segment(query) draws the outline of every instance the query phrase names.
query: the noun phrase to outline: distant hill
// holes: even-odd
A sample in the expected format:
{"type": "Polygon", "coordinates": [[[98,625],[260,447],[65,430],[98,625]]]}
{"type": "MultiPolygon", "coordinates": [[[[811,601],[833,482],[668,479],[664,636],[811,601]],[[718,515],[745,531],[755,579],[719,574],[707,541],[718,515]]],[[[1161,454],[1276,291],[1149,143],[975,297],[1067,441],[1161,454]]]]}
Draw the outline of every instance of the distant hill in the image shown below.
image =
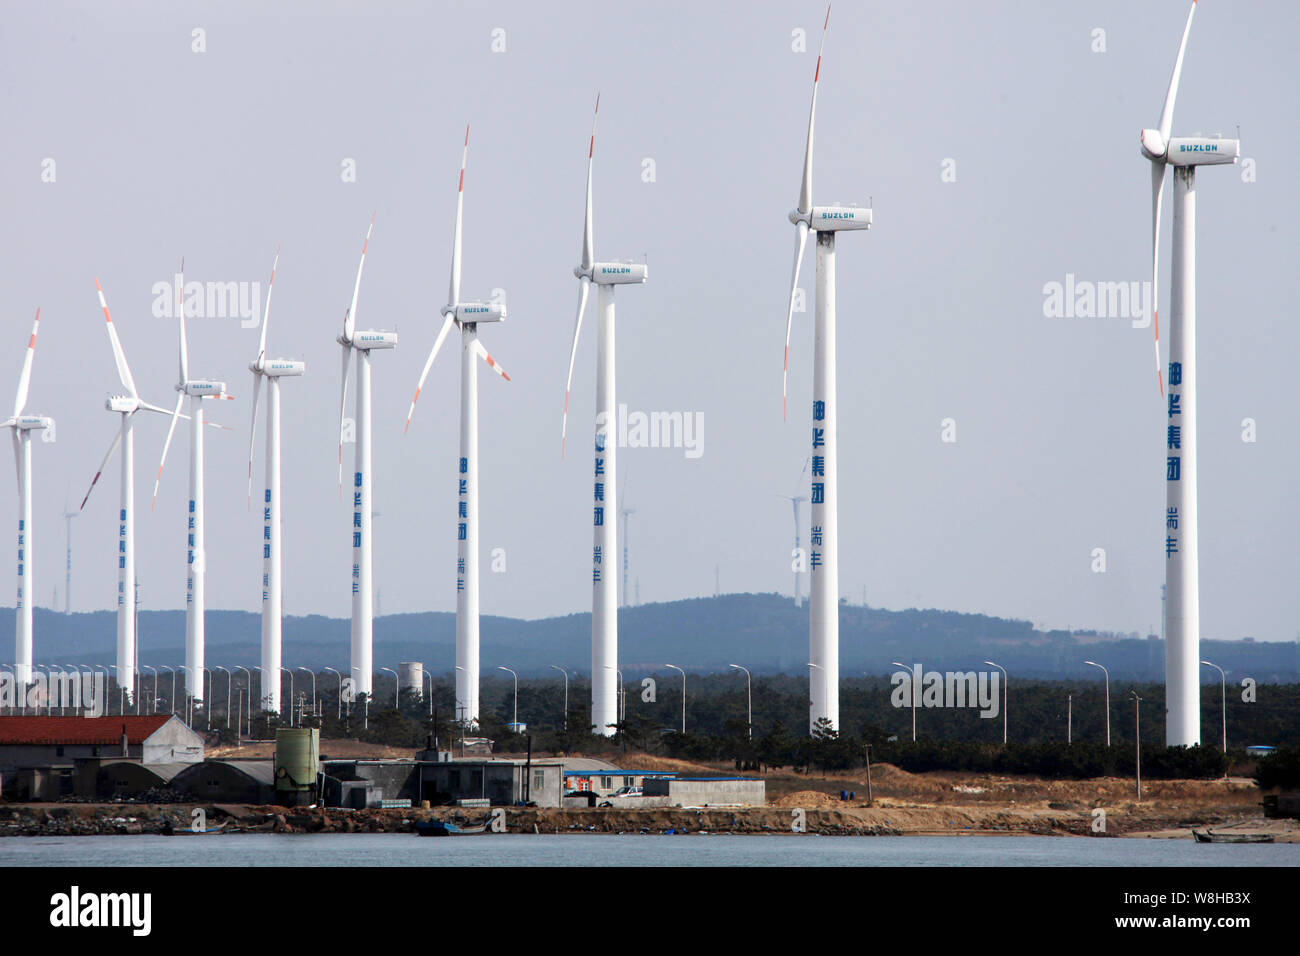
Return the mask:
{"type": "MultiPolygon", "coordinates": [[[[1052,679],[1095,676],[1084,660],[1097,659],[1109,668],[1112,679],[1163,681],[1163,645],[1160,639],[1092,632],[1037,631],[1029,622],[942,610],[888,610],[844,604],[840,608],[841,675],[845,678],[891,671],[891,661],[918,662],[937,670],[972,669],[992,658],[1019,677],[1052,679]]],[[[723,671],[729,663],[743,664],[756,673],[806,673],[809,610],[778,594],[734,594],[624,608],[619,612],[622,669],[642,674],[670,662],[696,672],[723,671]]],[[[537,620],[484,616],[481,622],[483,671],[505,664],[528,676],[555,675],[549,664],[584,673],[590,671],[590,615],[585,613],[537,620]]],[[[451,671],[454,665],[455,619],[452,613],[386,615],[375,620],[375,664],[392,667],[399,661],[422,661],[435,675],[451,671]]],[[[106,664],[114,661],[115,613],[107,611],[66,615],[37,608],[34,625],[37,663],[106,664]]],[[[1262,683],[1300,680],[1300,644],[1289,642],[1203,641],[1202,653],[1237,677],[1247,674],[1262,683]]],[[[287,667],[340,668],[348,661],[349,620],[308,616],[284,618],[284,659],[287,667]]],[[[206,622],[208,664],[253,666],[259,662],[260,616],[249,612],[208,611],[206,622]]],[[[184,612],[143,610],[140,614],[140,663],[176,665],[183,661],[184,612]]],[[[12,660],[14,615],[9,613],[0,636],[0,660],[12,660]]]]}

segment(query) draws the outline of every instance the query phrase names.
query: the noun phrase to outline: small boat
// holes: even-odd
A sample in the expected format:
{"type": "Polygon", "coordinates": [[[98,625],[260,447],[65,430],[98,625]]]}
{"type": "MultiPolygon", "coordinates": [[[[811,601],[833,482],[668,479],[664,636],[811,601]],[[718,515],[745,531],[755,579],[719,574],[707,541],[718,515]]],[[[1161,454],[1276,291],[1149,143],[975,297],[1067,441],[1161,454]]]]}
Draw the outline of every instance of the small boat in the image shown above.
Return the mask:
{"type": "Polygon", "coordinates": [[[1196,842],[1201,843],[1261,844],[1274,842],[1274,836],[1270,834],[1237,832],[1214,832],[1207,829],[1203,831],[1193,830],[1193,835],[1196,842]]]}
{"type": "Polygon", "coordinates": [[[414,829],[415,833],[420,836],[453,836],[482,834],[487,832],[487,820],[478,824],[461,826],[451,822],[432,820],[415,822],[414,829]]]}
{"type": "Polygon", "coordinates": [[[221,825],[196,830],[192,828],[173,828],[163,831],[167,835],[205,835],[225,832],[226,824],[224,821],[221,825]]]}

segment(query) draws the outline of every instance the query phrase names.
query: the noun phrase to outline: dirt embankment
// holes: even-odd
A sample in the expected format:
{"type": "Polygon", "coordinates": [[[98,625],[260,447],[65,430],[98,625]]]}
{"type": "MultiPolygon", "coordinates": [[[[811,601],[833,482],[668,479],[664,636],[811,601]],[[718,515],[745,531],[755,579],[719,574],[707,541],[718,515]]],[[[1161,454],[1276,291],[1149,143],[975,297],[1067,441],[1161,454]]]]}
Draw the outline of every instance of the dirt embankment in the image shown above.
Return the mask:
{"type": "MultiPolygon", "coordinates": [[[[842,803],[813,790],[788,795],[773,806],[747,808],[698,808],[605,809],[503,808],[507,833],[792,833],[798,825],[804,832],[831,835],[977,834],[1093,836],[1094,817],[1090,809],[1056,808],[1044,804],[1007,807],[905,806],[889,801],[870,806],[842,803]]],[[[438,819],[464,824],[482,821],[485,812],[458,808],[367,810],[290,809],[272,806],[204,805],[206,825],[234,833],[367,833],[412,832],[415,821],[438,819]]],[[[0,808],[0,835],[53,836],[139,834],[183,835],[191,829],[195,805],[27,804],[0,808]]],[[[1107,808],[1105,836],[1189,837],[1192,827],[1222,826],[1273,833],[1277,842],[1300,842],[1300,821],[1262,821],[1255,812],[1197,813],[1155,804],[1122,804],[1107,808]]]]}

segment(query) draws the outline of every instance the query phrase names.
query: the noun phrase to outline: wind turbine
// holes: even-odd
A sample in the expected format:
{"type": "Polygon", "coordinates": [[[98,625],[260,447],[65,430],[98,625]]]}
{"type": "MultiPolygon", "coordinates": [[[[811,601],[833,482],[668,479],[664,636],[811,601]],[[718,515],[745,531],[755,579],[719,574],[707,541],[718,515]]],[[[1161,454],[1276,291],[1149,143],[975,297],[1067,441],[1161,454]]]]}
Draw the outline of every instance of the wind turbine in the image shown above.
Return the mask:
{"type": "MultiPolygon", "coordinates": [[[[791,502],[793,510],[794,528],[794,555],[798,558],[801,544],[799,513],[799,505],[809,500],[807,496],[797,494],[801,487],[804,474],[807,470],[811,457],[806,460],[796,485],[796,496],[776,495],[791,502]]],[[[797,608],[801,605],[801,573],[797,568],[794,572],[794,599],[797,608]]]]}
{"type": "MultiPolygon", "coordinates": [[[[279,253],[277,248],[269,283],[257,357],[249,366],[254,376],[254,383],[250,435],[248,499],[250,508],[256,429],[262,379],[266,378],[268,395],[265,477],[265,491],[263,499],[261,665],[263,674],[280,674],[282,661],[282,550],[280,498],[281,494],[281,475],[280,378],[303,376],[306,363],[296,360],[267,358],[266,345],[270,306],[279,253]]],[[[263,709],[268,712],[280,713],[280,680],[268,681],[263,691],[263,709]]]]}
{"type": "Polygon", "coordinates": [[[477,363],[479,358],[508,382],[509,376],[488,353],[477,337],[477,323],[505,321],[507,314],[505,303],[460,301],[463,195],[469,128],[467,124],[459,180],[453,240],[448,302],[440,312],[445,317],[422,371],[407,417],[404,434],[409,428],[418,398],[437,354],[454,323],[461,331],[460,453],[458,464],[458,549],[457,580],[456,701],[468,724],[477,725],[479,714],[480,635],[479,588],[478,416],[477,363]]]}
{"type": "Polygon", "coordinates": [[[355,351],[358,378],[355,423],[355,467],[352,485],[352,582],[351,669],[354,693],[372,694],[373,612],[373,553],[371,537],[372,499],[371,451],[372,401],[370,351],[396,348],[398,340],[396,332],[371,330],[357,331],[355,327],[356,312],[364,261],[375,219],[372,215],[357,271],[351,305],[345,314],[342,331],[337,340],[342,348],[339,442],[339,481],[342,494],[342,457],[350,356],[355,351]]]}
{"type": "Polygon", "coordinates": [[[1165,387],[1160,365],[1157,299],[1161,213],[1166,165],[1174,167],[1173,235],[1168,380],[1164,442],[1166,457],[1165,551],[1166,555],[1166,656],[1167,746],[1189,746],[1200,742],[1198,513],[1197,508],[1195,320],[1195,170],[1198,165],[1236,164],[1240,153],[1239,141],[1213,137],[1171,137],[1173,113],[1186,47],[1197,2],[1192,2],[1157,128],[1141,130],[1141,153],[1151,162],[1152,208],[1152,308],[1158,384],[1164,397],[1165,387]]]}
{"type": "Polygon", "coordinates": [[[194,702],[202,702],[204,694],[205,638],[205,574],[206,570],[204,490],[204,414],[202,403],[204,399],[233,399],[226,392],[226,382],[190,378],[183,294],[184,263],[182,261],[180,286],[183,297],[178,312],[179,336],[179,378],[175,388],[179,394],[162,452],[154,489],[152,507],[156,507],[156,501],[167,454],[185,398],[190,398],[190,448],[189,496],[187,513],[186,673],[185,688],[194,702]]]}
{"type": "Polygon", "coordinates": [[[93,478],[79,510],[83,510],[93,489],[118,446],[122,445],[120,489],[117,606],[117,632],[116,671],[120,683],[131,691],[134,687],[136,660],[136,615],[134,527],[134,416],[140,409],[168,416],[173,414],[164,408],[144,401],[140,398],[99,281],[96,277],[95,282],[119,378],[127,394],[110,396],[105,403],[105,409],[121,415],[120,427],[93,478]]]}
{"type": "Polygon", "coordinates": [[[872,222],[872,210],[851,205],[813,206],[812,201],[812,168],[814,120],[822,54],[830,10],[828,6],[815,73],[802,178],[797,208],[787,217],[796,227],[795,255],[786,329],[783,380],[783,415],[786,407],[790,331],[802,258],[809,230],[816,233],[816,290],[812,420],[812,466],[809,567],[810,597],[810,729],[823,717],[839,729],[838,541],[835,252],[835,232],[868,229],[872,222]]]}
{"type": "Polygon", "coordinates": [[[12,417],[5,423],[11,430],[20,502],[18,527],[16,612],[15,681],[20,692],[30,683],[33,654],[32,601],[35,594],[32,583],[32,494],[31,435],[54,427],[54,420],[45,416],[25,414],[40,315],[38,307],[20,375],[12,417]]]}
{"type": "MultiPolygon", "coordinates": [[[[594,115],[589,151],[584,229],[580,263],[573,271],[581,284],[568,372],[562,428],[562,457],[567,426],[567,412],[581,324],[591,282],[597,283],[598,295],[593,536],[592,687],[591,717],[594,732],[611,737],[618,721],[617,668],[617,579],[612,572],[617,560],[617,524],[615,404],[615,285],[645,283],[649,269],[644,263],[595,261],[592,219],[592,177],[595,125],[594,115]]],[[[599,108],[599,95],[596,101],[596,116],[599,108]]]]}
{"type": "Polygon", "coordinates": [[[65,492],[65,509],[62,515],[65,521],[65,538],[66,552],[65,575],[65,616],[70,615],[70,605],[72,570],[71,524],[73,519],[79,516],[79,511],[69,510],[65,492]]]}

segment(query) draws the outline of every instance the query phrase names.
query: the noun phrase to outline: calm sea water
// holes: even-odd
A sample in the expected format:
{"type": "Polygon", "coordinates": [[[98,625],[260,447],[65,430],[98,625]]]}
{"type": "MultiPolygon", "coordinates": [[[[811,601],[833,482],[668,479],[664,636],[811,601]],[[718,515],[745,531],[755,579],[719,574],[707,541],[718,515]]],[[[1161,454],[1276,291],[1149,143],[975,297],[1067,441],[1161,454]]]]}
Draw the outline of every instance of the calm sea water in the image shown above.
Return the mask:
{"type": "Polygon", "coordinates": [[[1300,844],[1233,845],[1197,844],[1190,840],[996,836],[825,837],[813,835],[554,835],[510,834],[455,838],[422,838],[407,834],[323,834],[309,835],[233,834],[202,836],[115,836],[0,839],[0,866],[329,866],[344,858],[357,865],[398,866],[727,866],[1009,866],[1300,866],[1300,844]]]}

